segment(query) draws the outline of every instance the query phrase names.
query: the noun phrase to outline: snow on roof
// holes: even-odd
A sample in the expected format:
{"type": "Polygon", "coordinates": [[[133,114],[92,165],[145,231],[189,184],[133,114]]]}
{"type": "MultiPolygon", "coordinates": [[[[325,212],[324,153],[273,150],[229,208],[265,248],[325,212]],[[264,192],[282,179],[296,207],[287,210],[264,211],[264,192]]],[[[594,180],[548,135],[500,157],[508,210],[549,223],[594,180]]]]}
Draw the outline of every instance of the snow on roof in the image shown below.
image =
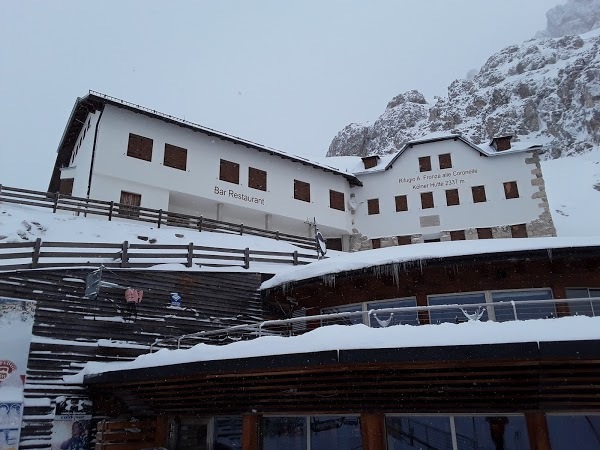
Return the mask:
{"type": "Polygon", "coordinates": [[[565,341],[592,340],[600,339],[600,317],[573,316],[556,319],[545,319],[505,322],[480,322],[476,321],[457,324],[444,323],[437,325],[398,325],[385,328],[371,328],[361,324],[348,326],[340,325],[325,326],[299,336],[291,337],[268,336],[246,341],[240,341],[222,346],[200,344],[185,350],[172,350],[162,349],[155,353],[142,355],[133,361],[108,363],[88,362],[78,374],[64,377],[65,381],[72,383],[82,383],[85,375],[92,375],[108,372],[162,366],[167,366],[192,362],[224,360],[276,355],[309,353],[332,350],[429,347],[440,346],[565,341]]]}
{"type": "Polygon", "coordinates": [[[282,271],[261,285],[261,290],[269,289],[289,283],[342,272],[365,269],[371,267],[399,263],[405,263],[450,257],[535,250],[600,246],[600,236],[591,237],[569,238],[544,237],[517,239],[512,238],[504,239],[477,240],[438,242],[389,247],[380,249],[369,250],[339,255],[335,257],[314,262],[307,266],[297,267],[282,271]]]}

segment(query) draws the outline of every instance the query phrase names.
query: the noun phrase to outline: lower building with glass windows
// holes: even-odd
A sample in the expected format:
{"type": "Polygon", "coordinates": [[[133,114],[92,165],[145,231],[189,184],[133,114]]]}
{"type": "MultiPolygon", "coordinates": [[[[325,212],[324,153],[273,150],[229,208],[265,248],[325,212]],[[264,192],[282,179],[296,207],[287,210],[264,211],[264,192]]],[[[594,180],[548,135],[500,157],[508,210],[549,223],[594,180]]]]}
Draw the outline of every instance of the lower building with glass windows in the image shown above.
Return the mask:
{"type": "MultiPolygon", "coordinates": [[[[600,241],[592,239],[539,238],[530,240],[500,240],[488,247],[448,242],[397,248],[360,252],[326,260],[280,274],[262,283],[263,307],[269,320],[253,325],[179,337],[180,351],[163,350],[123,365],[89,370],[84,382],[95,399],[96,416],[126,423],[133,418],[154,421],[156,434],[151,442],[126,441],[127,448],[165,447],[175,449],[312,449],[492,449],[600,449],[600,303],[600,241]],[[209,345],[191,346],[197,343],[230,343],[220,347],[209,345]]],[[[95,447],[117,449],[100,434],[95,447]]]]}

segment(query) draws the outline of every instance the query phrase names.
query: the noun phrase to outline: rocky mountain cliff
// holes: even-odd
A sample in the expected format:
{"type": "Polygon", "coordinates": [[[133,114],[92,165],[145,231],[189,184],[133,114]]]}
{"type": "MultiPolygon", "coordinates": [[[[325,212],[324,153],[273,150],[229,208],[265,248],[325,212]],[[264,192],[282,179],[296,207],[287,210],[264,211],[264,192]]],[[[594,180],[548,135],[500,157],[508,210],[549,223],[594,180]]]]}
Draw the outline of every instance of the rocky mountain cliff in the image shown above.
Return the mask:
{"type": "MultiPolygon", "coordinates": [[[[435,132],[461,133],[477,143],[485,143],[492,135],[513,134],[520,140],[532,140],[545,145],[548,158],[584,152],[600,144],[600,29],[594,29],[586,34],[557,37],[541,37],[504,49],[490,57],[480,70],[466,79],[454,81],[448,88],[448,95],[429,105],[421,93],[413,90],[397,96],[389,102],[384,113],[371,125],[350,124],[338,133],[329,147],[328,156],[383,154],[394,152],[407,141],[435,132]]],[[[583,31],[600,23],[600,1],[573,0],[548,12],[548,28],[537,36],[553,36],[565,30],[583,31]]]]}

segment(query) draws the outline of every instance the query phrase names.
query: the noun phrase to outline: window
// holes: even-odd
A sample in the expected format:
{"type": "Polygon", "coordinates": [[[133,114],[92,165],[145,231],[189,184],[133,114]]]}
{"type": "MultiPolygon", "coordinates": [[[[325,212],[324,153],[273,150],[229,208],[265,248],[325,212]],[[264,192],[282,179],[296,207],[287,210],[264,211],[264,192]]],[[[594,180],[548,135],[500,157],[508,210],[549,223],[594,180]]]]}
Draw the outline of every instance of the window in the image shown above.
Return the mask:
{"type": "Polygon", "coordinates": [[[451,231],[450,233],[450,237],[452,241],[460,240],[464,240],[466,239],[465,232],[464,230],[458,230],[454,231],[451,231]]]}
{"type": "Polygon", "coordinates": [[[310,184],[299,180],[294,180],[294,198],[301,201],[310,202],[310,184]]]}
{"type": "Polygon", "coordinates": [[[600,448],[600,435],[597,433],[600,428],[600,415],[549,415],[546,417],[552,449],[557,450],[586,449],[600,448]]]}
{"type": "MultiPolygon", "coordinates": [[[[447,295],[439,295],[429,296],[428,300],[429,306],[440,305],[461,305],[461,307],[455,306],[449,306],[448,309],[436,309],[430,311],[430,320],[431,324],[448,323],[456,323],[465,322],[468,320],[463,310],[470,314],[476,313],[482,307],[468,307],[465,305],[480,304],[486,303],[485,294],[482,292],[480,293],[453,294],[447,295]]],[[[488,320],[487,309],[479,320],[484,321],[488,320]]]]}
{"type": "Polygon", "coordinates": [[[263,448],[266,450],[275,450],[287,448],[294,449],[301,449],[303,450],[307,448],[307,421],[305,417],[300,416],[296,417],[264,417],[262,420],[262,426],[263,448]]]}
{"type": "MultiPolygon", "coordinates": [[[[540,289],[536,290],[510,291],[492,292],[492,302],[509,302],[514,301],[516,305],[515,307],[517,314],[516,319],[520,320],[537,319],[556,317],[555,303],[530,304],[519,304],[523,301],[534,300],[549,300],[553,299],[551,290],[547,289],[540,289]]],[[[513,308],[510,304],[508,305],[494,306],[495,316],[495,320],[499,322],[515,320],[513,308]]]]}
{"type": "Polygon", "coordinates": [[[412,237],[410,236],[397,236],[398,245],[408,245],[412,244],[412,237]]]}
{"type": "Polygon", "coordinates": [[[434,208],[433,192],[425,192],[425,193],[421,193],[421,199],[422,209],[427,209],[434,208]]]}
{"type": "Polygon", "coordinates": [[[267,172],[263,170],[257,169],[249,166],[248,179],[248,187],[255,189],[265,191],[267,190],[267,172]]]}
{"type": "MultiPolygon", "coordinates": [[[[527,424],[524,416],[493,415],[495,416],[455,416],[454,421],[457,444],[457,448],[462,449],[470,448],[487,449],[494,449],[498,448],[511,449],[529,449],[529,441],[527,424]]],[[[573,448],[586,448],[584,447],[570,447],[573,448]]]]}
{"type": "Polygon", "coordinates": [[[365,314],[358,314],[348,317],[325,320],[322,321],[322,325],[341,324],[345,325],[362,324],[360,323],[369,324],[370,319],[370,326],[374,328],[408,324],[415,325],[419,324],[416,310],[408,311],[395,311],[392,316],[388,313],[381,313],[377,314],[377,310],[391,308],[404,308],[417,306],[415,297],[389,299],[327,308],[321,309],[321,314],[330,314],[346,312],[365,312],[365,314]],[[375,309],[374,313],[369,316],[366,312],[375,309]]]}
{"type": "Polygon", "coordinates": [[[381,248],[381,239],[379,238],[375,238],[371,240],[372,242],[372,247],[373,249],[377,249],[381,248]]]}
{"type": "MultiPolygon", "coordinates": [[[[321,322],[322,326],[335,324],[344,325],[349,325],[360,324],[364,323],[363,316],[365,315],[359,314],[355,314],[355,315],[331,319],[323,319],[321,322]]],[[[321,314],[350,313],[359,312],[363,311],[363,303],[356,303],[358,304],[344,305],[338,306],[336,307],[324,308],[321,310],[321,314]]]]}
{"type": "Polygon", "coordinates": [[[226,182],[237,184],[239,184],[239,174],[240,164],[221,159],[220,162],[220,172],[219,179],[226,182]]]}
{"type": "Polygon", "coordinates": [[[242,416],[226,416],[224,417],[216,417],[214,420],[213,447],[215,449],[226,449],[233,448],[242,449],[242,416]]]}
{"type": "Polygon", "coordinates": [[[419,157],[418,162],[419,160],[419,168],[420,172],[432,171],[431,170],[431,160],[429,156],[424,156],[426,157],[419,157]]]}
{"type": "Polygon", "coordinates": [[[575,299],[590,298],[590,301],[572,302],[568,303],[569,310],[572,315],[582,315],[594,317],[595,316],[600,316],[600,289],[596,288],[566,288],[566,299],[575,299]]]}
{"type": "Polygon", "coordinates": [[[120,200],[120,204],[118,209],[118,213],[120,216],[133,217],[139,217],[140,212],[139,208],[141,205],[141,194],[137,194],[125,191],[121,191],[120,200]]]}
{"type": "Polygon", "coordinates": [[[72,178],[68,178],[66,179],[62,179],[60,180],[59,191],[60,194],[70,196],[72,195],[74,179],[72,178]]]}
{"type": "Polygon", "coordinates": [[[440,169],[445,169],[452,168],[452,165],[451,154],[447,153],[449,154],[443,154],[439,155],[439,165],[440,169]]]}
{"type": "Polygon", "coordinates": [[[397,212],[407,211],[408,210],[407,197],[406,195],[400,195],[395,197],[396,211],[397,212]]]}
{"type": "Polygon", "coordinates": [[[378,214],[380,213],[379,204],[379,199],[370,199],[367,201],[368,211],[368,215],[373,215],[378,214]]]}
{"type": "Polygon", "coordinates": [[[185,171],[187,164],[187,149],[166,143],[165,145],[164,158],[163,164],[166,166],[185,171]]]}
{"type": "Polygon", "coordinates": [[[525,224],[519,224],[517,225],[512,225],[511,228],[511,234],[513,238],[527,238],[528,236],[526,226],[525,224]]]}
{"type": "Polygon", "coordinates": [[[388,450],[428,449],[447,450],[453,449],[453,439],[450,421],[450,417],[436,416],[405,416],[401,417],[389,416],[385,420],[385,425],[387,436],[387,446],[388,450]]]}
{"type": "Polygon", "coordinates": [[[485,202],[487,201],[486,196],[485,190],[485,186],[481,185],[483,186],[473,186],[472,189],[473,202],[476,203],[485,202]]]}
{"type": "Polygon", "coordinates": [[[459,193],[458,189],[451,189],[445,191],[446,195],[447,206],[452,206],[459,205],[460,203],[459,197],[459,193]]]}
{"type": "Polygon", "coordinates": [[[510,199],[519,198],[519,194],[518,190],[517,183],[516,181],[511,181],[509,182],[505,182],[503,183],[505,196],[506,199],[510,199]]]}
{"type": "Polygon", "coordinates": [[[127,156],[147,161],[151,161],[152,155],[153,140],[149,138],[130,133],[127,151],[127,156]]]}
{"type": "Polygon", "coordinates": [[[333,250],[342,251],[342,239],[340,238],[328,238],[324,241],[326,242],[326,247],[329,251],[329,249],[333,250]]]}
{"type": "Polygon", "coordinates": [[[493,239],[492,229],[490,228],[477,228],[477,231],[478,239],[493,239]]]}
{"type": "Polygon", "coordinates": [[[329,192],[330,196],[330,208],[342,211],[345,211],[345,202],[344,193],[335,191],[334,190],[330,190],[329,192]]]}

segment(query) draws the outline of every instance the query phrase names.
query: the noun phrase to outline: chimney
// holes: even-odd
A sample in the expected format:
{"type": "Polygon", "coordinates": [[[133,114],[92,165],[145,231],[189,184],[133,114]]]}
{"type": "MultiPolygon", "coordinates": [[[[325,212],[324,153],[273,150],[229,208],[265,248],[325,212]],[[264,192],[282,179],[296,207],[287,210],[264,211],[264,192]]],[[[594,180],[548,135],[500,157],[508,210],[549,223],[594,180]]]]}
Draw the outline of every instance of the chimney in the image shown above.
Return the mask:
{"type": "Polygon", "coordinates": [[[381,158],[377,155],[373,155],[369,156],[366,156],[361,158],[363,162],[364,166],[365,169],[369,169],[377,166],[378,162],[378,160],[381,158]]]}
{"type": "Polygon", "coordinates": [[[490,143],[491,146],[498,152],[505,151],[511,149],[511,140],[513,136],[511,135],[505,135],[503,136],[493,137],[490,143]]]}

